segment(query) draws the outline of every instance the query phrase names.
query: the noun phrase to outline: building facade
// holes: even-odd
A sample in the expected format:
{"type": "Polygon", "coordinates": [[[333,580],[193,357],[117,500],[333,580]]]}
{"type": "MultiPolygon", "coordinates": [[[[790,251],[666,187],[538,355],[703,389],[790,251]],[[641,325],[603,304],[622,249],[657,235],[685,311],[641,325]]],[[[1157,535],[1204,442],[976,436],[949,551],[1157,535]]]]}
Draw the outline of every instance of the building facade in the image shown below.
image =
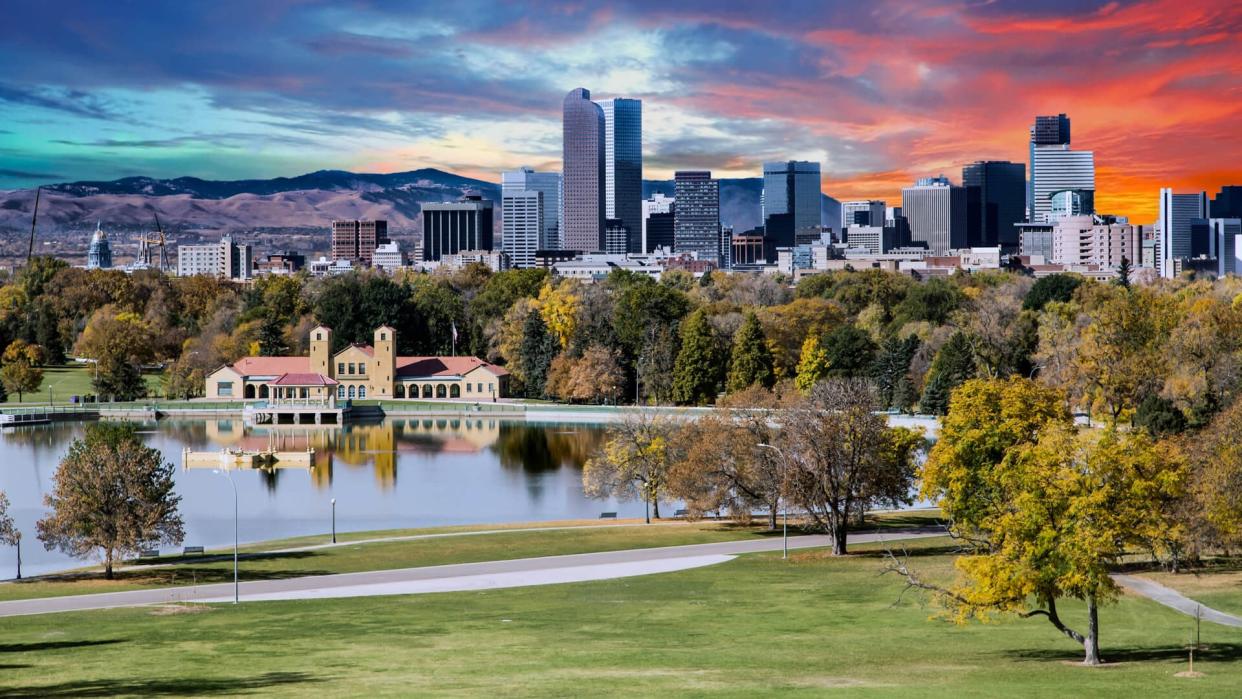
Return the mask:
{"type": "Polygon", "coordinates": [[[424,204],[422,208],[423,240],[422,255],[423,261],[439,261],[443,255],[457,253],[463,250],[493,250],[493,202],[482,199],[478,194],[466,194],[458,202],[424,204]]]}
{"type": "Polygon", "coordinates": [[[542,191],[532,190],[515,190],[505,187],[502,194],[502,234],[501,249],[508,254],[513,266],[519,268],[533,268],[535,264],[534,255],[539,246],[545,219],[544,200],[542,191]]]}
{"type": "Polygon", "coordinates": [[[1158,224],[1162,257],[1159,271],[1162,277],[1171,278],[1176,276],[1178,266],[1174,262],[1188,260],[1194,256],[1194,228],[1197,224],[1201,226],[1205,224],[1208,214],[1208,202],[1206,192],[1175,194],[1171,188],[1161,188],[1159,196],[1159,215],[1158,224]]]}
{"type": "Polygon", "coordinates": [[[968,248],[967,231],[967,201],[965,188],[951,185],[947,179],[943,177],[919,179],[914,186],[903,189],[902,211],[909,224],[911,241],[915,243],[925,243],[933,255],[942,255],[951,250],[968,248]]]}
{"type": "MultiPolygon", "coordinates": [[[[337,399],[458,399],[480,401],[507,397],[509,375],[506,370],[473,357],[428,357],[398,356],[395,351],[397,331],[387,325],[376,329],[372,345],[351,344],[334,352],[332,348],[332,330],[322,325],[310,330],[309,356],[273,357],[247,357],[213,371],[206,379],[206,396],[218,400],[273,400],[272,386],[279,385],[282,376],[291,375],[301,377],[316,375],[327,379],[318,384],[334,386],[337,399]]],[[[309,385],[303,379],[297,385],[309,385]]]]}
{"type": "Polygon", "coordinates": [[[563,175],[561,231],[561,244],[564,248],[588,251],[599,251],[603,249],[604,224],[606,216],[605,129],[604,115],[601,107],[590,99],[590,92],[584,88],[576,88],[567,94],[563,103],[563,175]]]}
{"type": "Polygon", "coordinates": [[[604,161],[605,219],[619,221],[628,231],[626,253],[641,253],[642,181],[643,166],[642,155],[642,100],[626,98],[613,98],[597,101],[604,115],[604,161]]]}
{"type": "Polygon", "coordinates": [[[517,170],[503,172],[501,181],[502,191],[502,200],[507,193],[527,191],[539,191],[542,196],[543,218],[536,249],[558,249],[562,247],[560,232],[561,224],[562,178],[559,172],[537,172],[527,166],[517,170]]]}
{"type": "Polygon", "coordinates": [[[641,231],[643,252],[650,253],[660,246],[672,250],[674,243],[674,229],[675,199],[658,192],[649,199],[643,200],[642,205],[643,212],[642,227],[641,231]]]}
{"type": "Polygon", "coordinates": [[[373,253],[375,249],[390,242],[386,220],[344,220],[332,222],[331,260],[350,260],[357,265],[370,266],[373,262],[373,253]]]}
{"type": "Polygon", "coordinates": [[[1209,222],[1211,235],[1212,255],[1218,262],[1217,276],[1237,275],[1242,268],[1239,262],[1239,254],[1242,250],[1239,239],[1242,235],[1242,218],[1211,218],[1209,222]]]}
{"type": "Polygon", "coordinates": [[[1054,224],[1066,217],[1089,216],[1095,213],[1094,198],[1094,192],[1087,190],[1061,190],[1051,194],[1049,212],[1046,223],[1054,224]]]}
{"type": "Polygon", "coordinates": [[[113,265],[110,243],[105,232],[101,231],[100,222],[97,222],[97,227],[93,234],[89,245],[86,269],[111,269],[113,265]]]}
{"type": "Polygon", "coordinates": [[[377,246],[373,252],[372,257],[372,265],[377,268],[390,272],[400,269],[406,266],[406,259],[405,254],[400,248],[399,244],[395,241],[391,241],[387,243],[377,246]]]}
{"type": "Polygon", "coordinates": [[[720,241],[720,204],[719,181],[712,178],[710,171],[676,171],[674,176],[675,198],[676,203],[674,217],[674,252],[696,253],[700,260],[718,262],[720,241]]]}
{"type": "Polygon", "coordinates": [[[812,229],[818,231],[821,221],[821,176],[819,163],[808,161],[784,161],[763,163],[763,219],[774,214],[790,214],[795,232],[812,229]]]}
{"type": "Polygon", "coordinates": [[[1119,267],[1123,257],[1136,267],[1141,255],[1141,228],[1127,223],[1112,222],[1089,215],[1064,217],[1052,227],[1050,263],[1072,265],[1096,265],[1114,268],[1119,267]]]}
{"type": "Polygon", "coordinates": [[[841,231],[856,225],[875,226],[883,226],[886,220],[888,208],[885,201],[877,200],[857,200],[841,202],[841,216],[840,227],[841,231]]]}
{"type": "Polygon", "coordinates": [[[1026,219],[1026,173],[1024,164],[1005,161],[978,161],[962,168],[962,183],[964,187],[978,189],[974,198],[975,206],[968,211],[968,226],[975,235],[968,234],[972,246],[985,247],[999,245],[1007,249],[1017,249],[1018,237],[1015,225],[1026,219]]]}
{"type": "Polygon", "coordinates": [[[231,236],[226,235],[217,243],[197,245],[180,245],[177,250],[177,276],[203,275],[242,281],[252,279],[254,267],[253,251],[251,246],[235,244],[231,236]]]}
{"type": "Polygon", "coordinates": [[[1028,222],[1042,223],[1047,221],[1051,204],[1050,197],[1055,192],[1065,190],[1095,190],[1095,175],[1094,152],[1090,151],[1075,151],[1070,149],[1070,119],[1064,114],[1053,116],[1038,116],[1030,131],[1030,174],[1028,194],[1028,222]]]}

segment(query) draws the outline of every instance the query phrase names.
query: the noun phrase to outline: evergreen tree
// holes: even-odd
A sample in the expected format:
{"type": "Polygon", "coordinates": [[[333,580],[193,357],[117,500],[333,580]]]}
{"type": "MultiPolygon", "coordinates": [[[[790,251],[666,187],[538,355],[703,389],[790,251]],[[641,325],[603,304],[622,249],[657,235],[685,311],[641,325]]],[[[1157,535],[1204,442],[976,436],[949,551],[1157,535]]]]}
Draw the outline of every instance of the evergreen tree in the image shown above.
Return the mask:
{"type": "Polygon", "coordinates": [[[1132,267],[1131,262],[1127,257],[1123,255],[1118,270],[1118,276],[1115,281],[1118,285],[1128,289],[1131,283],[1130,277],[1132,272],[1132,267]]]}
{"type": "Polygon", "coordinates": [[[804,393],[808,393],[813,386],[828,375],[830,368],[827,352],[821,347],[818,338],[813,334],[808,334],[802,346],[795,381],[797,388],[804,393]]]}
{"type": "Polygon", "coordinates": [[[736,333],[733,342],[727,388],[729,392],[739,391],[758,383],[765,387],[771,387],[774,381],[773,359],[760,323],[756,314],[752,311],[747,313],[741,326],[736,333]]]}
{"type": "Polygon", "coordinates": [[[264,356],[283,356],[289,351],[285,342],[284,323],[273,313],[268,313],[265,317],[259,331],[259,355],[264,356]]]}
{"type": "Polygon", "coordinates": [[[683,323],[681,329],[681,348],[675,363],[672,391],[674,401],[683,404],[705,405],[714,400],[724,380],[726,358],[705,311],[701,309],[691,314],[683,323]]]}
{"type": "Polygon", "coordinates": [[[912,412],[913,408],[919,397],[914,387],[914,384],[908,371],[900,377],[900,379],[896,385],[892,403],[892,407],[904,413],[908,413],[912,412]]]}
{"type": "Polygon", "coordinates": [[[669,325],[660,325],[649,331],[649,340],[644,347],[638,359],[636,369],[642,395],[658,404],[666,403],[671,400],[672,382],[678,351],[678,335],[669,325]]]}
{"type": "Polygon", "coordinates": [[[968,338],[960,331],[954,334],[936,355],[928,372],[928,378],[920,404],[920,411],[926,414],[943,415],[947,413],[951,392],[959,385],[975,375],[975,360],[968,338]]]}
{"type": "Polygon", "coordinates": [[[907,393],[913,390],[907,376],[910,363],[920,344],[918,337],[912,334],[903,339],[891,337],[884,342],[874,362],[873,375],[875,379],[879,401],[882,406],[902,409],[909,406],[912,401],[902,403],[898,400],[899,388],[904,380],[906,385],[902,390],[907,393]]]}
{"type": "Polygon", "coordinates": [[[708,287],[713,285],[714,279],[711,271],[709,270],[703,273],[699,280],[699,287],[708,287]]]}
{"type": "Polygon", "coordinates": [[[110,356],[99,360],[97,364],[98,376],[94,382],[94,388],[100,399],[109,399],[119,401],[131,401],[146,395],[146,386],[138,365],[123,358],[110,356]]]}
{"type": "Polygon", "coordinates": [[[822,346],[827,356],[829,364],[828,376],[842,378],[854,378],[863,376],[869,372],[874,362],[875,346],[867,332],[851,324],[844,324],[823,338],[822,346]]]}
{"type": "Polygon", "coordinates": [[[523,337],[519,352],[519,362],[525,375],[527,397],[540,398],[545,396],[549,366],[560,350],[560,344],[556,337],[550,333],[545,322],[538,310],[532,310],[527,316],[523,329],[523,337]]]}

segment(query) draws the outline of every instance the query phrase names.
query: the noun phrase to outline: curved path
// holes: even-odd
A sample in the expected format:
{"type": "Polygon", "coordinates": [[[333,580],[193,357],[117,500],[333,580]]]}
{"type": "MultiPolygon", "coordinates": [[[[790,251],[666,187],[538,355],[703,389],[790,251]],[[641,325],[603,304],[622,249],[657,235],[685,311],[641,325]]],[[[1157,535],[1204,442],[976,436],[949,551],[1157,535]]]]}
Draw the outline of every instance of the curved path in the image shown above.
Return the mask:
{"type": "MultiPolygon", "coordinates": [[[[685,569],[722,562],[742,553],[781,551],[781,538],[762,539],[507,560],[245,582],[240,585],[241,601],[302,599],[477,590],[607,579],[685,569]]],[[[0,617],[183,602],[231,602],[234,592],[232,583],[214,584],[0,602],[0,617]]],[[[942,536],[942,528],[851,534],[851,544],[942,536]]],[[[789,538],[790,550],[831,546],[827,536],[799,536],[789,538]]]]}
{"type": "Polygon", "coordinates": [[[1112,578],[1127,590],[1192,617],[1199,616],[1202,620],[1226,626],[1242,627],[1242,618],[1208,607],[1172,589],[1146,578],[1131,575],[1115,574],[1112,578]]]}

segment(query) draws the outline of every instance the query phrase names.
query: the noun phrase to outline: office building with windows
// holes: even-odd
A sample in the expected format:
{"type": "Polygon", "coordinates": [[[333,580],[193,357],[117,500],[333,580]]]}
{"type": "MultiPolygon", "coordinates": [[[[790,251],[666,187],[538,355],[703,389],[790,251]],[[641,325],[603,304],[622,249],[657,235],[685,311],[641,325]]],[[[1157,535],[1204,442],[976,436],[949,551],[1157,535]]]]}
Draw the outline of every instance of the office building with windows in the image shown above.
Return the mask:
{"type": "Polygon", "coordinates": [[[177,276],[187,276],[202,275],[241,281],[252,279],[254,266],[252,246],[235,244],[231,236],[225,234],[218,243],[195,245],[182,245],[177,248],[177,276]]]}
{"type": "Polygon", "coordinates": [[[536,191],[542,194],[542,222],[538,234],[537,249],[557,249],[561,248],[560,233],[561,203],[562,197],[562,178],[559,172],[537,172],[527,166],[516,170],[502,172],[501,178],[502,200],[507,193],[536,191]]]}
{"type": "Polygon", "coordinates": [[[1070,120],[1065,114],[1054,116],[1038,116],[1030,131],[1030,177],[1028,187],[1028,221],[1034,223],[1047,222],[1051,206],[1051,194],[1063,190],[1096,190],[1094,153],[1090,151],[1075,151],[1070,149],[1070,120]]]}
{"type": "Polygon", "coordinates": [[[596,101],[604,115],[604,184],[605,218],[618,220],[628,231],[627,252],[642,253],[641,233],[642,199],[642,100],[625,98],[612,98],[596,101]]]}
{"type": "Polygon", "coordinates": [[[567,94],[563,103],[563,171],[561,233],[561,244],[563,248],[595,252],[604,249],[604,227],[606,216],[605,124],[603,109],[590,99],[590,91],[584,88],[576,88],[567,94]]]}
{"type": "Polygon", "coordinates": [[[1208,223],[1210,230],[1211,249],[1210,256],[1217,260],[1217,276],[1237,275],[1242,268],[1239,259],[1239,254],[1242,250],[1239,239],[1242,235],[1242,218],[1211,218],[1208,223]]]}
{"type": "Polygon", "coordinates": [[[881,226],[885,225],[887,214],[886,202],[879,200],[859,200],[841,202],[841,216],[840,227],[841,231],[856,225],[869,226],[881,226]]]}
{"type": "Polygon", "coordinates": [[[950,251],[969,247],[967,239],[967,201],[965,188],[951,185],[947,178],[941,177],[919,179],[914,186],[902,189],[902,212],[908,222],[911,241],[915,243],[926,243],[933,255],[942,255],[950,251]]]}
{"type": "Polygon", "coordinates": [[[674,221],[675,199],[658,192],[648,199],[642,201],[643,216],[641,234],[643,252],[650,253],[660,246],[672,251],[674,243],[674,221]]]}
{"type": "Polygon", "coordinates": [[[676,171],[674,178],[675,209],[674,218],[674,252],[697,252],[700,260],[718,262],[720,242],[720,204],[719,181],[712,178],[710,171],[676,171]]]}
{"type": "Polygon", "coordinates": [[[377,247],[390,243],[386,220],[342,220],[332,222],[331,261],[346,260],[356,264],[371,266],[373,252],[377,247]]]}
{"type": "Polygon", "coordinates": [[[813,230],[817,232],[821,223],[821,175],[819,162],[806,161],[784,161],[763,163],[763,189],[762,202],[764,219],[776,214],[790,214],[794,231],[813,230]]]}
{"type": "Polygon", "coordinates": [[[422,256],[423,261],[439,261],[444,254],[456,254],[463,250],[493,250],[493,202],[475,194],[466,194],[457,202],[424,204],[422,210],[423,237],[422,256]]]}
{"type": "Polygon", "coordinates": [[[1206,192],[1175,194],[1171,188],[1161,188],[1159,195],[1159,213],[1158,226],[1161,242],[1160,246],[1162,259],[1159,270],[1161,276],[1167,278],[1176,277],[1178,266],[1176,262],[1190,259],[1195,256],[1194,234],[1196,225],[1204,226],[1208,215],[1208,201],[1206,192]]]}
{"type": "Polygon", "coordinates": [[[517,268],[533,268],[535,264],[534,255],[539,246],[545,219],[544,200],[542,191],[516,190],[502,187],[502,232],[501,249],[508,254],[511,264],[517,268]]]}
{"type": "Polygon", "coordinates": [[[968,238],[972,247],[989,247],[999,245],[1007,249],[1017,249],[1019,240],[1015,224],[1025,221],[1026,213],[1025,199],[1026,195],[1025,165],[1006,161],[979,161],[962,167],[962,186],[978,190],[972,195],[968,190],[968,238]]]}

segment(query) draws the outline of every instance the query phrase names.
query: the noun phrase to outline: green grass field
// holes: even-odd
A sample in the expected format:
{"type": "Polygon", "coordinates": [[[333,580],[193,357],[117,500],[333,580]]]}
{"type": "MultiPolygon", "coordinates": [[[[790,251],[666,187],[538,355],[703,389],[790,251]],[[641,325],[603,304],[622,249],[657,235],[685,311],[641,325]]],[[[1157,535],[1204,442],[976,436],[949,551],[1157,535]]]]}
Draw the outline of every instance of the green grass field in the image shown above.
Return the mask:
{"type": "MultiPolygon", "coordinates": [[[[787,563],[776,554],[750,555],[710,568],[608,581],[478,592],[295,602],[130,609],[3,619],[0,695],[18,697],[142,695],[415,696],[421,695],[533,697],[630,696],[748,697],[757,695],[899,697],[1236,696],[1242,683],[1242,630],[1205,625],[1203,641],[1211,646],[1196,657],[1201,679],[1180,678],[1191,620],[1143,599],[1127,598],[1101,611],[1103,657],[1110,663],[1101,669],[1080,667],[1081,651],[1040,618],[958,626],[927,618],[933,612],[912,595],[895,605],[903,586],[896,578],[877,576],[882,563],[876,554],[834,559],[821,552],[796,552],[787,563]]],[[[928,576],[946,576],[952,560],[930,540],[913,547],[915,565],[928,576]]],[[[1068,623],[1082,623],[1083,607],[1066,603],[1061,610],[1068,623]]]]}
{"type": "MultiPolygon", "coordinates": [[[[780,536],[780,529],[772,531],[758,523],[747,526],[718,521],[646,526],[610,526],[544,531],[523,531],[541,524],[512,525],[503,533],[359,544],[275,554],[280,549],[327,543],[327,537],[304,537],[274,541],[246,547],[240,566],[241,580],[277,579],[299,576],[425,566],[639,548],[693,544],[780,536]]],[[[115,580],[106,580],[94,569],[0,584],[0,600],[7,600],[232,581],[232,561],[230,556],[209,562],[194,557],[163,557],[157,562],[177,564],[163,567],[137,565],[117,571],[115,580]]],[[[337,541],[488,530],[499,527],[481,525],[473,527],[398,530],[344,534],[337,541]]],[[[885,517],[867,528],[917,526],[935,521],[933,513],[917,513],[885,517]]],[[[589,525],[596,521],[542,524],[589,525]]]]}
{"type": "MultiPolygon", "coordinates": [[[[50,366],[44,368],[44,380],[38,392],[23,394],[19,403],[17,393],[9,395],[6,403],[0,405],[0,410],[6,405],[46,404],[54,400],[57,405],[68,404],[72,395],[83,396],[94,392],[92,385],[93,367],[89,365],[50,366]]],[[[150,395],[159,395],[161,387],[161,376],[157,373],[147,373],[145,377],[150,395]]]]}

